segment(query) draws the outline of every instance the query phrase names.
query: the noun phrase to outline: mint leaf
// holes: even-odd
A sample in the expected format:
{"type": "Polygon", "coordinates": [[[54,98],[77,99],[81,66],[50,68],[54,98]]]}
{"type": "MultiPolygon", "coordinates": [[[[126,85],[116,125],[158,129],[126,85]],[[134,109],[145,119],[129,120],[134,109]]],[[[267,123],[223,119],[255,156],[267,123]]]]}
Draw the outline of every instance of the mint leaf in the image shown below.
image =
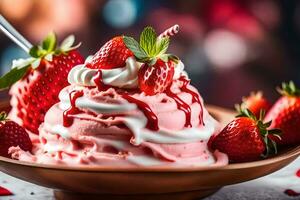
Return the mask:
{"type": "Polygon", "coordinates": [[[49,52],[53,51],[56,47],[56,36],[54,32],[50,32],[47,36],[43,41],[42,44],[42,48],[48,52],[49,52]]]}
{"type": "Polygon", "coordinates": [[[157,41],[155,47],[156,47],[155,52],[156,55],[160,55],[165,54],[169,46],[170,39],[168,38],[170,37],[166,37],[162,38],[158,40],[157,41]]]}
{"type": "Polygon", "coordinates": [[[28,66],[21,68],[14,68],[10,71],[1,77],[0,78],[0,90],[1,90],[5,89],[9,87],[22,78],[25,74],[30,66],[29,64],[28,66]]]}
{"type": "Polygon", "coordinates": [[[126,47],[131,50],[137,59],[139,61],[143,61],[148,60],[149,56],[147,54],[144,49],[142,49],[138,42],[133,38],[131,37],[123,36],[123,40],[125,44],[126,47]]]}
{"type": "Polygon", "coordinates": [[[140,36],[140,45],[149,56],[155,56],[155,49],[157,37],[157,35],[154,29],[153,28],[148,26],[149,27],[145,27],[140,36]]]}

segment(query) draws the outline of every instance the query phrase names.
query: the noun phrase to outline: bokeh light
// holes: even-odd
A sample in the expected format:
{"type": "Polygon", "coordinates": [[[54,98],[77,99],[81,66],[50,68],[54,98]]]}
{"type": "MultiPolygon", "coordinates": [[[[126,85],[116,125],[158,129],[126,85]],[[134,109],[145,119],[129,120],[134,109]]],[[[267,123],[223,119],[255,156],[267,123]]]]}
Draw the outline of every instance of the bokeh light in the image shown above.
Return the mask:
{"type": "Polygon", "coordinates": [[[131,26],[135,21],[137,17],[137,7],[134,1],[132,0],[110,0],[104,5],[103,10],[103,15],[106,22],[108,24],[116,28],[125,28],[131,26]]]}
{"type": "Polygon", "coordinates": [[[247,55],[247,46],[244,40],[238,35],[229,31],[223,30],[215,30],[208,35],[204,42],[204,47],[206,54],[211,62],[215,67],[224,68],[231,68],[236,67],[242,65],[246,61],[247,55]]]}

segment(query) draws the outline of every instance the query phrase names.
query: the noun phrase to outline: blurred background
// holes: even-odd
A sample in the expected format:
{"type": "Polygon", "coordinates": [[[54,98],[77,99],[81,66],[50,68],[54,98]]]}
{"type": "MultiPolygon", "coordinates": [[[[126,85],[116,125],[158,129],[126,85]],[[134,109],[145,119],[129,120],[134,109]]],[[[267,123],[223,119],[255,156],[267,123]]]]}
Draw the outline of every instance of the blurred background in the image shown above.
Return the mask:
{"type": "MultiPolygon", "coordinates": [[[[284,81],[293,80],[300,86],[300,1],[294,0],[283,1],[269,0],[191,0],[185,1],[177,0],[52,0],[0,0],[0,13],[10,21],[31,43],[36,43],[46,36],[49,31],[54,30],[61,40],[71,33],[75,35],[78,41],[82,41],[81,52],[84,56],[95,53],[106,41],[116,35],[125,34],[137,37],[145,25],[151,25],[159,32],[175,24],[179,24],[181,28],[180,33],[172,39],[169,51],[180,57],[183,61],[193,83],[198,88],[206,103],[232,108],[234,104],[241,101],[241,97],[247,95],[254,90],[262,90],[271,101],[275,101],[278,96],[274,88],[284,81]]],[[[27,56],[24,52],[10,41],[4,34],[0,33],[0,74],[5,73],[10,67],[13,59],[27,56]]]]}

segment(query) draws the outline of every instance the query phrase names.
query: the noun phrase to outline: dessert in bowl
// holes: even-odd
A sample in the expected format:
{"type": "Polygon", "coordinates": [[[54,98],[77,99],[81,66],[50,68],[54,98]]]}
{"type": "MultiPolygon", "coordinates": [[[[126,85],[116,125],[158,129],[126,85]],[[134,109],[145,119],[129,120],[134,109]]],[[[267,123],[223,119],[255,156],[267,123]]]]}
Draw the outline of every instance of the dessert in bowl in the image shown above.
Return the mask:
{"type": "Polygon", "coordinates": [[[169,37],[156,38],[153,28],[147,27],[141,35],[141,48],[146,49],[140,52],[135,50],[130,44],[132,37],[116,37],[109,41],[94,55],[87,59],[85,63],[74,66],[68,74],[68,81],[70,85],[61,90],[59,94],[59,102],[53,105],[47,112],[43,122],[39,128],[39,141],[34,144],[32,153],[23,150],[19,147],[13,147],[9,150],[14,159],[45,164],[131,166],[151,166],[155,165],[190,166],[224,165],[228,164],[227,156],[217,150],[212,152],[208,148],[207,143],[211,136],[219,132],[220,125],[208,112],[198,91],[191,85],[183,64],[177,57],[166,53],[169,41],[169,37]],[[155,39],[155,43],[151,44],[151,37],[155,39]],[[143,51],[146,57],[140,57],[143,51]]]}
{"type": "MultiPolygon", "coordinates": [[[[280,155],[266,160],[240,164],[228,164],[231,154],[208,145],[209,141],[220,134],[222,126],[233,118],[233,113],[219,108],[210,110],[218,120],[214,119],[207,110],[199,93],[190,83],[188,76],[184,70],[184,64],[176,56],[166,53],[170,37],[177,28],[172,28],[157,37],[153,29],[148,26],[143,32],[139,43],[130,37],[122,36],[116,37],[107,42],[96,54],[86,59],[85,63],[79,63],[72,67],[67,75],[63,74],[69,85],[59,90],[58,101],[51,102],[52,106],[47,110],[44,118],[35,124],[40,123],[38,130],[33,127],[27,128],[22,121],[28,122],[28,116],[16,115],[16,110],[25,111],[20,105],[14,103],[10,115],[12,119],[18,118],[29,133],[33,147],[29,150],[13,144],[8,151],[14,160],[0,157],[2,171],[22,179],[69,193],[57,193],[58,198],[99,198],[99,194],[117,198],[169,198],[188,199],[205,196],[225,185],[253,179],[270,173],[283,167],[295,159],[299,153],[299,148],[290,149],[280,155]],[[73,194],[75,192],[83,195],[73,194]]],[[[257,125],[255,118],[249,118],[252,128],[257,125]]],[[[265,135],[267,125],[261,122],[265,135]]],[[[43,99],[37,102],[37,108],[42,105],[43,99]]],[[[38,83],[31,91],[38,91],[38,83]]],[[[40,84],[46,79],[41,79],[40,84]]]]}
{"type": "MultiPolygon", "coordinates": [[[[13,150],[13,157],[26,161],[32,161],[40,163],[66,164],[119,165],[186,165],[195,166],[217,164],[224,165],[228,163],[226,155],[219,152],[210,153],[207,147],[207,142],[211,136],[219,130],[219,124],[209,114],[202,104],[192,103],[192,97],[189,93],[180,91],[183,83],[179,80],[174,80],[172,89],[177,96],[184,100],[191,109],[187,114],[179,109],[176,101],[165,93],[149,96],[136,92],[129,92],[112,88],[100,92],[97,87],[84,87],[73,84],[63,89],[59,94],[60,102],[51,107],[45,117],[45,122],[39,127],[39,136],[40,144],[33,156],[27,153],[13,150]]],[[[75,66],[70,73],[69,80],[74,73],[85,74],[84,68],[82,72],[72,72],[79,68],[75,66]]],[[[188,86],[192,92],[199,95],[192,86],[188,86]]],[[[97,75],[97,70],[86,70],[97,75]]],[[[134,63],[133,58],[127,58],[134,63]]]]}

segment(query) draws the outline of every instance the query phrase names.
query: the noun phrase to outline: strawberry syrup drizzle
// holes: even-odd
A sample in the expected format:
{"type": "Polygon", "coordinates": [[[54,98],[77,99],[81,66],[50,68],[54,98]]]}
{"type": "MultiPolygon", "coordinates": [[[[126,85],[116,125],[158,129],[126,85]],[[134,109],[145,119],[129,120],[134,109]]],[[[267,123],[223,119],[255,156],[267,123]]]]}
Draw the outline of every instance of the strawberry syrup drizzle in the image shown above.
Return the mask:
{"type": "Polygon", "coordinates": [[[69,115],[72,115],[77,114],[81,112],[75,105],[76,99],[82,96],[83,96],[83,91],[79,91],[73,90],[75,91],[70,92],[69,96],[70,100],[70,104],[71,104],[70,108],[69,108],[63,112],[63,126],[68,127],[70,127],[73,123],[73,117],[69,115]]]}
{"type": "Polygon", "coordinates": [[[171,91],[171,84],[166,90],[166,94],[170,97],[175,100],[178,109],[183,111],[185,114],[186,118],[185,127],[189,127],[188,128],[192,127],[191,120],[191,109],[189,105],[185,103],[182,99],[180,99],[178,95],[177,95],[171,91]]]}
{"type": "Polygon", "coordinates": [[[144,113],[147,118],[147,123],[146,128],[156,131],[159,130],[158,123],[158,119],[154,112],[152,110],[149,105],[139,100],[132,97],[127,94],[123,94],[122,97],[128,101],[130,103],[132,103],[136,104],[139,109],[144,113]]]}
{"type": "Polygon", "coordinates": [[[104,84],[102,77],[102,72],[103,71],[99,70],[96,75],[94,79],[94,81],[99,91],[107,90],[108,88],[108,86],[104,84]]]}
{"type": "Polygon", "coordinates": [[[200,107],[201,111],[200,109],[199,122],[199,123],[203,125],[204,127],[205,123],[204,125],[203,114],[203,107],[200,99],[198,94],[197,93],[193,91],[188,88],[187,87],[190,82],[191,81],[187,80],[184,76],[182,76],[178,79],[183,83],[183,87],[182,85],[181,90],[185,92],[190,94],[192,97],[192,102],[194,103],[198,103],[200,107]]]}

